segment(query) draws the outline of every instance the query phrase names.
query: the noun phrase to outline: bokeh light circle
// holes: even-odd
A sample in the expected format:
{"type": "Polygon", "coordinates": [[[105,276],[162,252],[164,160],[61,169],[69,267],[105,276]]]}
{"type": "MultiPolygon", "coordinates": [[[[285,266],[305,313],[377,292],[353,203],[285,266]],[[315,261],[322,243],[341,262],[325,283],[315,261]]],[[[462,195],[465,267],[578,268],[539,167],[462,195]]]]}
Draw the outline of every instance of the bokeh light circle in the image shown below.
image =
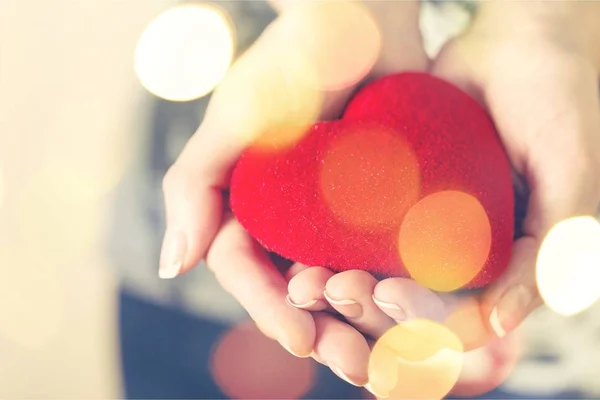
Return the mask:
{"type": "Polygon", "coordinates": [[[316,372],[314,360],[304,358],[297,358],[286,351],[275,341],[268,338],[260,332],[253,322],[239,324],[219,339],[213,352],[210,366],[213,378],[222,391],[230,398],[239,399],[297,399],[303,397],[313,386],[316,372]]]}
{"type": "Polygon", "coordinates": [[[448,292],[461,288],[475,277],[486,263],[491,248],[492,236],[490,222],[484,207],[474,196],[458,191],[441,191],[425,197],[409,210],[401,226],[399,238],[399,250],[402,261],[414,280],[435,291],[448,292]]]}
{"type": "Polygon", "coordinates": [[[369,230],[387,228],[398,225],[408,210],[418,199],[420,191],[420,171],[417,159],[409,144],[399,135],[393,131],[378,124],[367,124],[344,127],[340,123],[340,131],[324,153],[320,170],[319,185],[324,202],[338,219],[354,228],[369,230]]]}
{"type": "Polygon", "coordinates": [[[373,348],[369,362],[369,389],[377,396],[381,398],[404,399],[441,399],[448,394],[457,381],[462,369],[463,355],[463,347],[461,341],[449,330],[442,325],[429,320],[411,320],[395,326],[382,335],[373,348]]]}
{"type": "Polygon", "coordinates": [[[447,307],[449,311],[444,321],[444,325],[449,329],[460,339],[463,344],[465,351],[468,351],[479,348],[488,344],[490,337],[490,331],[488,325],[482,317],[482,311],[478,299],[474,296],[452,296],[446,297],[447,307]]]}
{"type": "Polygon", "coordinates": [[[235,48],[231,25],[225,14],[215,7],[207,4],[182,4],[171,8],[159,15],[148,25],[138,41],[134,58],[135,71],[141,83],[148,91],[161,98],[172,101],[189,101],[203,96],[212,91],[226,73],[232,60],[235,48]]]}
{"type": "Polygon", "coordinates": [[[270,151],[286,149],[292,146],[309,133],[311,125],[319,118],[323,102],[323,95],[319,90],[314,66],[291,46],[279,46],[268,40],[274,36],[272,30],[248,52],[237,61],[215,91],[204,123],[209,125],[214,121],[236,121],[226,128],[241,143],[270,151]]]}
{"type": "Polygon", "coordinates": [[[382,44],[382,40],[378,25],[365,5],[358,1],[304,1],[296,3],[285,10],[280,18],[280,38],[283,42],[287,42],[308,59],[315,63],[319,78],[320,86],[323,90],[339,90],[352,86],[364,78],[372,68],[379,56],[382,44]]]}
{"type": "Polygon", "coordinates": [[[539,291],[547,306],[561,315],[568,316],[576,314],[588,308],[600,298],[600,223],[594,218],[590,216],[583,216],[565,220],[555,225],[543,240],[538,256],[536,274],[539,291]]]}

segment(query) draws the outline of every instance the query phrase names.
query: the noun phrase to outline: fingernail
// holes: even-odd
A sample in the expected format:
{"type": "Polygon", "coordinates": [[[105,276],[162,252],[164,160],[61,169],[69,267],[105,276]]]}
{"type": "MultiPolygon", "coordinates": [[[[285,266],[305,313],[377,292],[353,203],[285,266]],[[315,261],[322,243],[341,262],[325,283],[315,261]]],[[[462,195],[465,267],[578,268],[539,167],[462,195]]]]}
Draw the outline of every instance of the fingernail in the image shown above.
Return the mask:
{"type": "Polygon", "coordinates": [[[347,376],[340,368],[334,365],[330,365],[330,369],[339,377],[350,384],[354,386],[361,387],[365,385],[356,382],[352,379],[347,376]]]}
{"type": "Polygon", "coordinates": [[[300,308],[301,309],[310,307],[314,305],[318,302],[318,300],[314,300],[304,303],[301,304],[293,302],[291,299],[289,293],[286,297],[286,299],[287,303],[296,308],[300,308]]]}
{"type": "Polygon", "coordinates": [[[362,307],[355,301],[348,299],[340,300],[336,300],[331,298],[325,290],[324,292],[324,296],[331,305],[336,306],[337,310],[347,318],[357,318],[361,316],[363,312],[362,307]]]}
{"type": "Polygon", "coordinates": [[[162,279],[171,279],[176,277],[180,272],[184,262],[186,251],[187,253],[187,242],[186,237],[180,230],[179,232],[167,233],[163,242],[163,246],[161,252],[161,257],[159,271],[159,277],[162,279]]]}
{"type": "Polygon", "coordinates": [[[294,352],[291,348],[280,341],[279,340],[279,344],[287,351],[294,356],[300,358],[307,358],[311,356],[302,356],[294,352]]]}
{"type": "Polygon", "coordinates": [[[398,322],[407,320],[407,316],[404,310],[399,306],[397,304],[384,302],[378,299],[373,296],[372,298],[375,304],[385,311],[385,313],[398,322]]]}
{"type": "Polygon", "coordinates": [[[497,304],[491,312],[489,321],[490,325],[498,337],[503,337],[513,329],[517,327],[519,323],[523,320],[534,298],[531,290],[526,286],[519,284],[508,289],[502,296],[497,304]]]}

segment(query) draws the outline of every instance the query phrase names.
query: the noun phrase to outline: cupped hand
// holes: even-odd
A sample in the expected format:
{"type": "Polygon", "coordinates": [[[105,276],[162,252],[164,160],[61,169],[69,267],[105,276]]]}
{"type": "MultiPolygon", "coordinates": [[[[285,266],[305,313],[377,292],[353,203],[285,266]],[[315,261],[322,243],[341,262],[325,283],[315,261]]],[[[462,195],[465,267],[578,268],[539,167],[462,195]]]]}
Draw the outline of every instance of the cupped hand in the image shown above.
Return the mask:
{"type": "MultiPolygon", "coordinates": [[[[468,31],[445,46],[433,64],[432,73],[457,85],[478,100],[489,112],[496,125],[514,170],[515,187],[519,198],[525,201],[526,210],[507,270],[498,280],[476,295],[459,295],[435,293],[410,279],[392,278],[379,282],[365,272],[355,271],[334,274],[324,269],[304,270],[290,281],[290,297],[298,304],[321,309],[334,308],[360,332],[374,339],[395,323],[417,318],[425,318],[444,323],[458,335],[469,351],[509,352],[508,343],[514,343],[510,335],[532,311],[543,304],[536,283],[536,262],[542,241],[554,225],[571,217],[595,214],[600,203],[600,105],[598,89],[598,54],[591,52],[587,42],[593,33],[581,24],[581,12],[600,14],[597,9],[569,9],[582,5],[522,3],[484,3],[468,31]]],[[[459,382],[456,392],[477,395],[496,387],[505,376],[491,373],[475,382],[459,382]]]]}
{"type": "MultiPolygon", "coordinates": [[[[173,278],[194,268],[203,258],[226,291],[236,298],[266,335],[278,341],[293,354],[302,357],[310,356],[327,365],[342,378],[356,385],[363,385],[367,379],[368,342],[357,330],[326,312],[312,314],[309,309],[319,310],[318,302],[303,307],[291,307],[288,295],[288,281],[304,268],[296,264],[287,273],[280,271],[266,252],[245,231],[227,209],[227,194],[230,173],[238,157],[249,143],[247,139],[272,129],[287,116],[284,110],[278,119],[264,112],[265,100],[278,83],[265,80],[265,66],[285,77],[289,64],[280,50],[286,50],[292,57],[297,45],[306,35],[306,30],[290,30],[288,24],[295,19],[281,19],[293,11],[294,2],[280,1],[275,4],[283,13],[233,66],[213,95],[201,125],[164,178],[164,192],[167,222],[159,273],[162,278],[173,278]],[[256,125],[257,116],[269,116],[256,125]],[[285,49],[281,45],[282,36],[286,41],[285,49]]],[[[380,30],[381,45],[373,64],[349,85],[333,90],[320,90],[323,105],[317,118],[336,117],[356,86],[368,79],[403,70],[425,70],[429,62],[422,47],[418,24],[418,1],[403,2],[365,2],[380,30]]],[[[330,42],[333,37],[340,48],[353,48],[361,39],[361,26],[352,26],[339,20],[331,20],[325,31],[330,42]]],[[[318,286],[327,273],[318,269],[309,269],[307,288],[318,286]]],[[[318,64],[327,66],[346,61],[335,59],[336,52],[321,52],[318,64]]],[[[296,102],[297,98],[287,98],[283,95],[277,99],[284,109],[287,102],[296,102]]],[[[288,115],[295,111],[292,103],[288,115]]],[[[337,7],[335,3],[329,3],[328,7],[337,7]]]]}

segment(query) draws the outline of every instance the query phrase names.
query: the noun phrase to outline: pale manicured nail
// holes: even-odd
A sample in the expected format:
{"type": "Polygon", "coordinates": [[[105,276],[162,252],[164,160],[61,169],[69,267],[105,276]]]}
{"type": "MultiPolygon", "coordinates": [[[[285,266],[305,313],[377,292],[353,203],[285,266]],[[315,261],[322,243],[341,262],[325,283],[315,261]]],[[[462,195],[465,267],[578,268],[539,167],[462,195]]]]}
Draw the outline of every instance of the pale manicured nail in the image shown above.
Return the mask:
{"type": "Polygon", "coordinates": [[[331,298],[325,290],[324,292],[324,296],[329,303],[333,306],[337,308],[338,312],[339,312],[344,316],[348,318],[358,318],[362,316],[363,312],[362,306],[355,301],[350,299],[336,300],[331,298]]]}
{"type": "Polygon", "coordinates": [[[407,317],[405,311],[399,306],[397,304],[385,302],[379,300],[373,296],[372,298],[375,304],[382,309],[382,310],[396,321],[405,321],[407,317]]]}
{"type": "Polygon", "coordinates": [[[350,378],[338,367],[334,365],[329,365],[330,369],[339,377],[350,384],[354,386],[360,387],[364,386],[364,384],[360,384],[356,382],[350,378]]]}
{"type": "Polygon", "coordinates": [[[293,302],[291,299],[289,293],[286,297],[286,299],[287,303],[296,308],[300,308],[301,309],[310,307],[314,305],[318,302],[318,300],[314,300],[304,303],[301,304],[293,302]]]}
{"type": "Polygon", "coordinates": [[[330,297],[325,290],[324,295],[325,297],[330,304],[337,305],[342,305],[340,306],[347,305],[352,305],[357,304],[355,301],[347,299],[341,300],[335,300],[330,297]]]}
{"type": "Polygon", "coordinates": [[[183,266],[187,249],[187,240],[185,234],[180,231],[179,232],[167,233],[163,242],[163,246],[161,251],[161,255],[159,271],[159,277],[162,279],[171,279],[176,277],[180,272],[183,266]]]}
{"type": "Polygon", "coordinates": [[[517,327],[527,314],[530,306],[534,298],[531,290],[523,285],[519,284],[510,288],[504,293],[491,313],[489,321],[490,325],[498,337],[504,337],[508,332],[517,327]]]}

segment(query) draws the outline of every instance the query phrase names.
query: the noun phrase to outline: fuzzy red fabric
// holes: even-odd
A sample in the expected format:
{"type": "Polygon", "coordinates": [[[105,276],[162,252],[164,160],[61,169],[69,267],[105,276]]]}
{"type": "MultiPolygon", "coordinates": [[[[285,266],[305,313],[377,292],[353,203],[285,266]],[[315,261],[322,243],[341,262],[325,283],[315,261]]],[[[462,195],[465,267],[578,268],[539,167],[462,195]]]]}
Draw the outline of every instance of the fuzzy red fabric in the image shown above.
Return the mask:
{"type": "Polygon", "coordinates": [[[336,271],[363,269],[379,277],[409,276],[399,254],[399,233],[404,216],[416,202],[431,194],[446,190],[461,191],[477,198],[487,213],[491,229],[491,248],[484,266],[466,288],[481,287],[495,280],[506,268],[511,251],[514,225],[514,202],[510,165],[491,119],[477,102],[453,85],[425,73],[410,72],[387,76],[365,86],[351,100],[341,120],[314,124],[305,136],[291,148],[275,151],[257,147],[249,147],[239,160],[232,174],[230,200],[234,215],[251,236],[267,249],[288,259],[310,266],[324,266],[336,271]]]}

